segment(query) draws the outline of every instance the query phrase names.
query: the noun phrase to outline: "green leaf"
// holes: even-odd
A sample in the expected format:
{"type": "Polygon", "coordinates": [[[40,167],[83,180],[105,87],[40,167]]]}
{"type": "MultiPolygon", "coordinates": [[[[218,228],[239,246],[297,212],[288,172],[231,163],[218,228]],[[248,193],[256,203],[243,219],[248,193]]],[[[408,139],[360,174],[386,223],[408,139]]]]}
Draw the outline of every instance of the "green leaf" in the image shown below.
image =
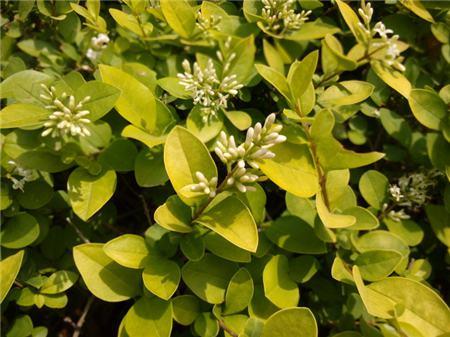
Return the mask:
{"type": "Polygon", "coordinates": [[[150,149],[142,149],[136,157],[134,164],[134,173],[137,184],[142,187],[151,187],[163,185],[168,181],[168,177],[164,166],[163,151],[158,149],[154,150],[150,149]]]}
{"type": "Polygon", "coordinates": [[[408,148],[410,146],[412,139],[412,131],[410,126],[408,122],[404,118],[393,111],[383,108],[380,111],[380,120],[385,130],[395,139],[400,142],[403,146],[408,148]]]}
{"type": "Polygon", "coordinates": [[[70,174],[68,181],[68,193],[70,202],[73,210],[77,216],[86,221],[93,215],[102,208],[107,201],[111,198],[114,193],[116,185],[116,175],[114,171],[106,171],[97,176],[93,176],[86,170],[79,167],[70,174]]]}
{"type": "Polygon", "coordinates": [[[289,265],[288,258],[283,255],[276,255],[271,257],[264,268],[263,275],[264,294],[275,305],[280,308],[294,307],[298,305],[300,293],[296,283],[289,277],[289,265]]]}
{"type": "Polygon", "coordinates": [[[170,337],[172,329],[172,306],[170,302],[164,301],[154,297],[153,298],[141,297],[128,311],[124,318],[124,325],[126,333],[128,337],[170,337]]]}
{"type": "Polygon", "coordinates": [[[92,121],[95,121],[101,118],[105,115],[114,107],[116,102],[121,94],[120,90],[111,85],[97,81],[90,81],[83,84],[76,89],[75,95],[79,101],[80,100],[88,96],[90,97],[89,101],[83,104],[83,109],[89,110],[90,114],[86,116],[92,121]]]}
{"type": "Polygon", "coordinates": [[[73,255],[75,263],[89,291],[97,297],[105,301],[112,302],[118,302],[126,300],[140,294],[140,283],[141,275],[140,271],[130,269],[123,267],[116,263],[105,254],[103,250],[103,244],[88,243],[73,247],[73,255]]]}
{"type": "Polygon", "coordinates": [[[292,104],[293,100],[290,90],[288,82],[283,74],[274,69],[264,65],[260,64],[255,64],[255,67],[259,74],[268,82],[278,90],[278,92],[282,94],[286,99],[288,103],[292,104]]]}
{"type": "Polygon", "coordinates": [[[331,134],[335,121],[333,114],[327,110],[321,110],[316,116],[313,124],[311,128],[311,135],[317,146],[317,154],[322,167],[327,171],[344,169],[349,168],[354,168],[367,165],[379,160],[384,157],[383,153],[376,152],[358,153],[345,149],[331,134]]]}
{"type": "Polygon", "coordinates": [[[254,71],[253,69],[256,49],[253,35],[251,35],[246,38],[240,40],[231,47],[230,53],[235,53],[236,57],[232,60],[228,69],[223,75],[235,75],[237,83],[247,83],[251,74],[252,76],[254,71]]]}
{"type": "Polygon", "coordinates": [[[191,325],[195,320],[199,314],[200,310],[199,305],[200,307],[200,301],[196,296],[192,295],[181,295],[172,299],[173,315],[174,320],[178,323],[182,325],[187,326],[191,325]]]}
{"type": "Polygon", "coordinates": [[[291,65],[287,79],[292,97],[296,105],[299,102],[312,81],[312,79],[316,69],[319,55],[318,51],[314,51],[309,54],[302,59],[302,61],[296,61],[291,65]]]}
{"type": "Polygon", "coordinates": [[[144,31],[136,17],[131,14],[128,14],[116,9],[109,9],[109,13],[118,24],[122,27],[131,31],[141,37],[144,37],[146,33],[144,31]]]}
{"type": "Polygon", "coordinates": [[[37,221],[34,217],[27,213],[19,213],[13,217],[8,220],[4,226],[3,225],[0,234],[0,238],[1,246],[8,248],[15,249],[26,247],[32,243],[39,237],[40,229],[39,225],[37,221]]]}
{"type": "Polygon", "coordinates": [[[180,269],[177,263],[167,259],[158,258],[154,258],[147,261],[142,276],[145,287],[154,294],[164,300],[170,299],[177,289],[180,281],[181,275],[180,269]]]}
{"type": "Polygon", "coordinates": [[[177,126],[168,135],[164,148],[164,161],[166,170],[170,180],[175,190],[184,203],[191,205],[196,202],[195,198],[188,198],[183,196],[181,190],[186,186],[197,182],[195,175],[197,171],[202,172],[208,180],[217,176],[217,168],[207,148],[201,141],[185,128],[177,126]]]}
{"type": "Polygon", "coordinates": [[[419,244],[423,240],[424,236],[424,231],[417,223],[412,220],[407,219],[403,219],[400,221],[395,221],[387,218],[383,220],[384,224],[388,227],[389,231],[397,235],[401,238],[410,246],[415,246],[419,244]]]}
{"type": "MultiPolygon", "coordinates": [[[[243,263],[247,263],[251,261],[251,253],[247,250],[245,250],[233,244],[215,232],[211,231],[203,237],[203,246],[212,253],[217,256],[230,261],[243,263]]],[[[200,243],[199,249],[202,247],[200,243]]]]}
{"type": "Polygon", "coordinates": [[[316,236],[312,227],[301,219],[294,216],[283,216],[272,222],[265,232],[266,236],[274,243],[278,246],[288,251],[303,254],[322,254],[326,252],[325,244],[316,236]]]}
{"type": "Polygon", "coordinates": [[[149,88],[129,74],[117,68],[105,65],[100,65],[99,68],[102,79],[104,82],[120,90],[121,92],[120,96],[117,100],[115,106],[119,114],[135,126],[151,132],[151,131],[155,130],[157,117],[156,114],[156,105],[154,96],[149,88]]]}
{"type": "Polygon", "coordinates": [[[163,144],[166,138],[165,136],[156,136],[150,133],[149,131],[133,125],[127,125],[122,131],[121,136],[137,140],[141,142],[150,148],[163,144]]]}
{"type": "Polygon", "coordinates": [[[196,22],[195,11],[190,5],[188,1],[184,0],[175,1],[167,0],[161,0],[160,5],[165,18],[170,27],[179,35],[184,38],[189,38],[192,34],[196,26],[195,24],[196,22]]]}
{"type": "Polygon", "coordinates": [[[369,210],[359,206],[348,208],[342,214],[354,216],[356,219],[356,223],[347,229],[356,230],[371,230],[377,228],[379,224],[378,218],[369,210]]]}
{"type": "Polygon", "coordinates": [[[40,86],[41,83],[49,84],[53,80],[52,76],[43,72],[39,72],[34,70],[24,70],[14,74],[3,80],[0,86],[0,98],[13,98],[21,102],[32,102],[34,96],[38,97],[40,95],[36,94],[41,89],[40,86]]]}
{"type": "Polygon", "coordinates": [[[359,268],[363,279],[370,281],[376,281],[381,280],[385,278],[390,275],[401,261],[403,256],[398,252],[393,250],[371,250],[363,253],[359,255],[355,262],[355,263],[359,268]]]}
{"type": "Polygon", "coordinates": [[[23,192],[17,195],[17,199],[22,207],[29,209],[37,209],[42,207],[46,205],[52,199],[53,195],[53,188],[46,182],[42,178],[34,181],[26,183],[24,187],[23,192]]]}
{"type": "Polygon", "coordinates": [[[270,67],[275,70],[282,74],[284,74],[284,63],[282,58],[280,54],[276,48],[266,39],[264,39],[263,42],[263,50],[265,58],[270,67]]]}
{"type": "Polygon", "coordinates": [[[320,268],[320,264],[318,260],[314,257],[309,255],[302,255],[304,256],[299,256],[289,260],[289,274],[292,279],[298,283],[304,283],[309,281],[317,272],[320,268]]]}
{"type": "Polygon", "coordinates": [[[433,23],[435,22],[432,16],[424,6],[421,2],[420,0],[411,1],[401,0],[400,1],[400,3],[415,14],[421,18],[429,22],[433,23]]]}
{"type": "Polygon", "coordinates": [[[450,321],[450,311],[448,307],[435,291],[423,284],[410,279],[399,277],[391,277],[371,284],[367,287],[381,296],[387,301],[391,301],[401,308],[399,313],[395,319],[400,323],[407,323],[413,326],[424,336],[435,337],[440,336],[449,331],[450,321]]]}
{"type": "Polygon", "coordinates": [[[372,61],[371,64],[372,68],[378,77],[382,80],[392,88],[408,99],[411,91],[411,84],[407,78],[400,72],[384,66],[378,61],[372,61]]]}
{"type": "Polygon", "coordinates": [[[46,121],[48,117],[51,113],[51,111],[37,105],[20,103],[16,103],[4,107],[0,112],[0,128],[3,129],[21,127],[35,127],[40,126],[46,121]]]}
{"type": "Polygon", "coordinates": [[[49,276],[44,283],[40,289],[40,293],[45,294],[57,294],[61,293],[65,291],[74,285],[78,279],[78,274],[70,271],[62,270],[54,273],[49,276]]]}
{"type": "Polygon", "coordinates": [[[320,219],[327,228],[344,228],[352,226],[356,223],[356,219],[354,216],[350,215],[341,214],[333,213],[329,210],[325,203],[324,198],[322,192],[321,192],[316,195],[316,204],[317,212],[320,218],[320,219]]]}
{"type": "Polygon", "coordinates": [[[138,235],[130,234],[126,234],[117,237],[109,241],[103,246],[103,250],[106,255],[117,263],[125,267],[135,269],[140,269],[144,268],[151,257],[151,253],[143,237],[138,235]]]}
{"type": "Polygon", "coordinates": [[[218,335],[220,329],[219,326],[218,322],[215,318],[213,314],[208,312],[207,312],[199,314],[194,323],[193,330],[194,331],[196,335],[206,337],[214,337],[218,335]]]}
{"type": "Polygon", "coordinates": [[[338,5],[339,10],[345,21],[347,25],[350,29],[352,33],[358,41],[364,41],[364,38],[362,38],[361,33],[359,26],[360,21],[357,15],[348,4],[343,1],[339,0],[335,1],[338,5]]]}
{"type": "Polygon", "coordinates": [[[214,200],[202,213],[195,221],[212,230],[235,245],[251,252],[256,252],[258,245],[258,231],[254,220],[249,210],[242,201],[233,196],[219,195],[214,200]]]}
{"type": "MultiPolygon", "coordinates": [[[[205,245],[203,237],[200,236],[194,232],[183,236],[180,240],[180,249],[183,254],[190,260],[194,261],[198,261],[204,257],[205,251],[205,245]]],[[[234,247],[237,249],[239,248],[235,246],[229,243],[229,245],[234,247]]],[[[224,239],[222,240],[227,243],[229,242],[224,239]]],[[[221,238],[218,234],[217,236],[221,238]]],[[[210,232],[213,233],[215,232],[210,232]]]]}
{"type": "Polygon", "coordinates": [[[0,274],[2,282],[0,284],[0,303],[2,303],[8,293],[14,282],[18,274],[21,267],[24,254],[24,249],[14,254],[2,259],[0,262],[0,274]]]}
{"type": "Polygon", "coordinates": [[[223,127],[223,118],[220,114],[217,117],[212,119],[205,122],[203,119],[204,115],[202,111],[203,108],[197,105],[191,110],[186,120],[186,125],[187,129],[191,132],[203,142],[205,143],[211,140],[217,136],[223,127]]]}
{"type": "Polygon", "coordinates": [[[318,181],[316,169],[310,153],[309,147],[305,144],[296,144],[285,142],[272,147],[271,151],[275,154],[274,158],[265,160],[260,164],[260,168],[266,176],[281,188],[299,197],[307,198],[312,196],[318,191],[318,181]]]}
{"type": "Polygon", "coordinates": [[[134,167],[134,162],[137,155],[137,151],[136,147],[133,142],[125,139],[118,139],[110,144],[108,148],[106,149],[99,155],[98,160],[102,165],[102,166],[107,168],[112,169],[118,172],[125,172],[132,171],[134,167]]]}
{"type": "Polygon", "coordinates": [[[371,206],[378,210],[382,209],[384,203],[386,203],[388,196],[389,181],[383,174],[377,171],[373,170],[369,170],[364,173],[361,177],[359,181],[359,189],[365,201],[371,206]]]}
{"type": "Polygon", "coordinates": [[[312,22],[307,22],[303,24],[300,28],[293,33],[285,36],[284,38],[288,40],[299,41],[307,41],[324,38],[328,34],[332,34],[340,32],[339,28],[333,25],[327,24],[319,19],[312,22]]]}
{"type": "Polygon", "coordinates": [[[395,313],[395,302],[368,287],[365,286],[360,273],[358,266],[353,266],[352,272],[353,278],[360,296],[368,313],[374,316],[385,319],[390,319],[394,317],[395,313]]]}
{"type": "Polygon", "coordinates": [[[230,111],[226,110],[228,111],[224,111],[224,113],[227,119],[237,128],[242,131],[247,129],[251,126],[252,120],[251,116],[246,112],[242,111],[238,111],[234,110],[230,111]]]}
{"type": "Polygon", "coordinates": [[[245,309],[249,304],[253,296],[254,288],[253,282],[252,278],[250,274],[245,268],[241,268],[233,275],[227,288],[225,299],[225,303],[223,311],[223,314],[228,315],[237,313],[245,309]]]}
{"type": "Polygon", "coordinates": [[[435,205],[431,204],[425,206],[426,213],[432,228],[437,238],[448,247],[450,247],[450,212],[447,211],[444,206],[440,205],[435,205]]]}
{"type": "Polygon", "coordinates": [[[191,223],[192,217],[192,211],[190,207],[183,203],[179,197],[175,195],[169,197],[165,203],[157,208],[155,212],[154,217],[155,221],[161,226],[168,230],[183,233],[188,233],[192,231],[191,223]]]}
{"type": "Polygon", "coordinates": [[[374,86],[368,82],[352,80],[353,81],[344,81],[334,84],[330,86],[319,96],[318,101],[322,106],[327,107],[336,107],[355,104],[363,101],[367,99],[372,93],[374,89],[374,86]]]}
{"type": "Polygon", "coordinates": [[[15,318],[11,326],[7,332],[6,333],[5,337],[25,337],[29,336],[32,332],[33,327],[33,323],[31,319],[28,315],[20,315],[15,318]]]}
{"type": "Polygon", "coordinates": [[[213,304],[219,304],[223,302],[225,298],[225,292],[230,280],[237,270],[236,264],[222,259],[210,254],[205,254],[201,260],[197,262],[190,261],[185,264],[182,269],[182,278],[184,282],[194,293],[196,295],[206,302],[213,304]]]}
{"type": "Polygon", "coordinates": [[[408,101],[411,109],[415,117],[420,123],[429,128],[435,130],[439,130],[444,122],[445,119],[448,115],[448,109],[444,101],[435,93],[430,90],[420,89],[412,89],[408,101]]]}
{"type": "Polygon", "coordinates": [[[263,330],[262,337],[290,337],[294,336],[303,337],[318,337],[318,330],[316,321],[312,312],[307,307],[298,307],[296,308],[287,308],[279,311],[270,316],[265,323],[263,330]]]}

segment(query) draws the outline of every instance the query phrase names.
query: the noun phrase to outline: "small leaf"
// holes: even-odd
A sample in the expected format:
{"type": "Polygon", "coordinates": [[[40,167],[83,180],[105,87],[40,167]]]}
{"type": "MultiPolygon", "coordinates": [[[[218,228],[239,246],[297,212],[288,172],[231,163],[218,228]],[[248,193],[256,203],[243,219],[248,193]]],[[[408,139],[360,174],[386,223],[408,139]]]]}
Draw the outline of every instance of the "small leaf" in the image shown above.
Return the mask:
{"type": "Polygon", "coordinates": [[[78,87],[75,93],[75,97],[80,100],[88,96],[91,98],[85,103],[83,103],[83,109],[87,110],[91,113],[86,117],[92,121],[95,121],[101,118],[105,115],[114,107],[117,100],[121,94],[120,90],[111,85],[98,81],[90,81],[85,83],[78,87]]]}
{"type": "Polygon", "coordinates": [[[145,287],[154,294],[162,299],[166,300],[170,299],[178,287],[179,281],[180,283],[181,274],[179,266],[171,260],[159,258],[154,258],[147,261],[142,276],[145,287]]]}
{"type": "Polygon", "coordinates": [[[430,129],[437,130],[441,129],[441,125],[448,114],[448,110],[446,105],[444,101],[439,97],[439,95],[429,90],[421,89],[415,89],[411,90],[409,99],[408,99],[410,107],[414,115],[419,122],[430,129]]]}
{"type": "Polygon", "coordinates": [[[144,238],[138,235],[130,234],[124,234],[109,241],[103,246],[103,250],[106,255],[117,263],[127,268],[140,269],[144,268],[147,262],[151,257],[151,253],[145,242],[144,238]]]}
{"type": "Polygon", "coordinates": [[[243,310],[247,307],[250,302],[253,295],[254,287],[252,278],[249,272],[245,268],[241,268],[234,274],[227,288],[225,300],[225,305],[223,310],[223,314],[227,315],[237,313],[243,310]]]}
{"type": "Polygon", "coordinates": [[[169,197],[165,203],[157,208],[154,215],[154,218],[157,223],[168,230],[183,233],[188,233],[192,231],[192,228],[190,224],[192,220],[192,211],[190,207],[183,203],[179,197],[175,195],[169,197]]]}
{"type": "Polygon", "coordinates": [[[183,196],[181,191],[184,187],[197,182],[195,175],[197,171],[202,172],[208,180],[217,176],[217,169],[215,164],[205,145],[187,129],[177,126],[168,135],[164,148],[164,162],[167,173],[176,192],[183,201],[191,205],[197,201],[183,196]]]}
{"type": "Polygon", "coordinates": [[[99,210],[103,207],[106,202],[111,198],[114,193],[116,185],[116,175],[114,171],[106,171],[98,176],[93,176],[86,170],[79,167],[70,174],[68,181],[68,192],[71,205],[76,215],[85,221],[86,221],[99,210]]]}
{"type": "Polygon", "coordinates": [[[184,282],[198,297],[207,302],[213,304],[219,304],[223,302],[225,298],[225,292],[230,280],[237,270],[236,264],[222,259],[210,254],[206,254],[200,261],[196,262],[190,261],[185,264],[182,269],[182,278],[184,282]]]}
{"type": "Polygon", "coordinates": [[[301,101],[302,96],[305,92],[309,86],[311,82],[316,69],[319,54],[317,50],[316,52],[312,52],[303,58],[302,61],[296,61],[291,65],[287,79],[290,89],[294,103],[298,105],[298,101],[301,101]]]}
{"type": "Polygon", "coordinates": [[[272,222],[265,232],[266,236],[279,247],[291,252],[306,254],[322,254],[326,252],[325,244],[316,236],[312,227],[301,219],[293,216],[283,216],[272,222]]]}
{"type": "Polygon", "coordinates": [[[192,34],[196,26],[195,25],[196,21],[194,9],[190,5],[188,1],[184,0],[173,1],[169,0],[161,0],[160,4],[162,11],[170,27],[179,35],[184,38],[189,38],[192,34]]]}
{"type": "Polygon", "coordinates": [[[8,293],[14,282],[18,274],[21,267],[24,254],[24,250],[20,251],[3,259],[0,262],[0,274],[1,278],[0,289],[0,303],[2,303],[8,293]]]}
{"type": "Polygon", "coordinates": [[[318,193],[316,196],[316,202],[317,212],[320,218],[320,219],[327,228],[344,228],[349,227],[355,224],[356,220],[354,216],[350,215],[340,214],[330,212],[324,201],[323,193],[318,193]]]}
{"type": "Polygon", "coordinates": [[[128,311],[124,318],[124,325],[127,337],[170,337],[172,329],[172,306],[170,302],[161,300],[155,297],[151,298],[145,297],[141,297],[128,311]]]}
{"type": "Polygon", "coordinates": [[[173,315],[174,320],[178,323],[182,325],[187,326],[191,325],[195,320],[199,314],[200,308],[200,301],[196,296],[192,295],[181,295],[172,299],[173,315]]]}
{"type": "Polygon", "coordinates": [[[317,192],[318,184],[317,172],[309,150],[308,146],[304,144],[296,144],[285,142],[270,148],[275,155],[274,159],[266,159],[260,164],[260,168],[266,176],[281,188],[297,196],[307,198],[312,196],[317,192]]]}
{"type": "Polygon", "coordinates": [[[40,229],[39,225],[37,221],[34,217],[27,213],[20,213],[9,219],[6,223],[2,228],[0,235],[1,246],[13,249],[17,249],[25,247],[29,245],[35,241],[39,237],[40,229]]]}
{"type": "Polygon", "coordinates": [[[364,173],[361,177],[359,181],[359,189],[363,197],[368,204],[378,210],[382,209],[383,205],[387,200],[388,194],[389,180],[381,173],[377,171],[373,170],[369,170],[364,173]]]}
{"type": "Polygon", "coordinates": [[[288,102],[292,104],[293,100],[290,91],[289,85],[284,75],[280,73],[276,70],[264,65],[260,64],[256,64],[255,67],[260,75],[268,82],[275,87],[278,91],[280,93],[285,97],[288,102]]]}
{"type": "Polygon", "coordinates": [[[312,312],[307,307],[298,307],[296,308],[287,308],[279,311],[270,316],[265,323],[263,330],[262,337],[286,337],[291,336],[314,337],[318,337],[318,330],[316,321],[312,312]]]}
{"type": "Polygon", "coordinates": [[[396,251],[392,250],[371,250],[373,251],[368,251],[359,255],[355,262],[355,263],[359,268],[363,279],[370,281],[376,281],[381,280],[385,278],[390,275],[401,261],[402,259],[402,255],[396,251]]]}
{"type": "Polygon", "coordinates": [[[5,129],[9,128],[24,127],[32,127],[41,126],[51,113],[51,111],[37,105],[20,103],[16,103],[4,107],[0,112],[0,128],[5,129]]]}
{"type": "Polygon", "coordinates": [[[371,64],[372,68],[378,77],[381,79],[392,88],[408,99],[411,91],[411,84],[407,78],[400,72],[396,70],[393,70],[384,66],[378,61],[372,61],[371,64]]]}
{"type": "Polygon", "coordinates": [[[78,274],[70,271],[62,270],[54,273],[49,276],[44,283],[40,289],[40,293],[45,294],[57,294],[61,293],[65,291],[74,285],[78,279],[78,274]]]}
{"type": "Polygon", "coordinates": [[[299,290],[296,283],[289,277],[289,267],[288,258],[283,255],[276,255],[271,257],[264,268],[263,275],[264,292],[266,297],[279,308],[297,307],[300,296],[299,290]]]}
{"type": "Polygon", "coordinates": [[[140,280],[141,276],[139,271],[123,267],[116,263],[105,254],[103,250],[103,244],[88,243],[76,246],[73,250],[73,255],[75,263],[89,291],[97,297],[105,301],[112,302],[118,302],[126,300],[139,294],[140,290],[140,280]]]}
{"type": "Polygon", "coordinates": [[[233,196],[221,196],[219,195],[205,210],[195,221],[212,230],[235,245],[251,252],[256,252],[258,244],[258,231],[254,220],[250,212],[243,202],[233,196]]]}

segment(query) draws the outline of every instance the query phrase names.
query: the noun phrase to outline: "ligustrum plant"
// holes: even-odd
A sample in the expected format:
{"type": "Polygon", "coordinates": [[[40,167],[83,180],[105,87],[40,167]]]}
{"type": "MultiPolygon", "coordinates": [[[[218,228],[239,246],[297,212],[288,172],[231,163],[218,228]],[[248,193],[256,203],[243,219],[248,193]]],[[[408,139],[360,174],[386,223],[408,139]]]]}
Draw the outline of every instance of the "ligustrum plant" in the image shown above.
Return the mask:
{"type": "Polygon", "coordinates": [[[1,337],[85,336],[168,337],[450,337],[449,285],[450,239],[450,1],[393,0],[386,1],[310,0],[114,0],[2,1],[1,5],[0,116],[1,174],[0,267],[1,337]]]}

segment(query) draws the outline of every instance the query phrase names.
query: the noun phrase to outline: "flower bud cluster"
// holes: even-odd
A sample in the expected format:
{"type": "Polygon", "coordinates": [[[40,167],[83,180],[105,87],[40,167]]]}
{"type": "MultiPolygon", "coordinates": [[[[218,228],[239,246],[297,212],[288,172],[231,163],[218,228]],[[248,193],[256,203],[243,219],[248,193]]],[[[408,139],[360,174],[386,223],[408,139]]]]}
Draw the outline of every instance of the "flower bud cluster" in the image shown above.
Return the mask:
{"type": "Polygon", "coordinates": [[[304,10],[297,14],[293,8],[296,2],[295,0],[262,0],[263,6],[261,16],[263,20],[262,24],[265,29],[277,35],[282,35],[297,30],[308,20],[311,13],[311,10],[306,11],[304,10]]]}
{"type": "Polygon", "coordinates": [[[214,151],[223,163],[230,167],[236,163],[235,167],[231,170],[232,174],[226,183],[229,185],[235,185],[239,190],[244,192],[249,188],[244,185],[261,180],[258,162],[264,159],[269,159],[276,156],[270,149],[274,145],[284,142],[287,138],[279,133],[282,129],[282,125],[274,123],[276,116],[272,113],[266,119],[264,125],[260,123],[256,123],[254,127],[250,127],[247,132],[245,141],[237,146],[234,136],[227,136],[223,131],[221,132],[214,151]],[[246,167],[247,163],[252,169],[246,167]]]}
{"type": "Polygon", "coordinates": [[[91,134],[86,125],[91,123],[91,121],[85,117],[90,114],[90,111],[83,108],[83,105],[90,100],[90,96],[87,96],[77,103],[74,96],[63,92],[60,97],[56,97],[56,90],[53,86],[49,88],[43,84],[41,86],[45,92],[39,96],[40,98],[47,103],[46,108],[53,111],[44,124],[45,129],[42,133],[43,137],[50,135],[54,138],[67,135],[76,136],[88,136],[91,134]]]}
{"type": "Polygon", "coordinates": [[[190,185],[190,190],[193,192],[199,192],[203,194],[207,195],[211,198],[215,197],[216,193],[218,178],[216,177],[211,178],[208,182],[208,180],[202,172],[196,171],[195,176],[198,182],[190,185]]]}
{"type": "Polygon", "coordinates": [[[92,37],[91,42],[91,47],[87,50],[86,55],[86,57],[92,61],[97,61],[100,56],[101,56],[102,52],[102,50],[106,48],[110,40],[107,34],[101,33],[96,36],[92,37]]]}
{"type": "Polygon", "coordinates": [[[370,3],[362,2],[361,8],[358,9],[358,13],[362,19],[363,23],[359,22],[358,25],[367,41],[367,50],[370,51],[380,49],[376,56],[376,59],[382,62],[385,66],[390,67],[399,71],[404,71],[406,67],[401,63],[400,52],[397,43],[399,39],[399,35],[391,35],[394,33],[392,29],[387,29],[381,20],[375,24],[373,28],[371,28],[371,22],[374,12],[370,3]]]}
{"type": "Polygon", "coordinates": [[[33,180],[34,178],[33,170],[27,169],[25,169],[17,165],[17,163],[11,160],[7,162],[14,167],[12,171],[6,174],[6,178],[8,178],[13,183],[11,187],[15,190],[19,189],[23,191],[25,183],[33,180]],[[21,178],[17,178],[18,175],[21,178]]]}
{"type": "Polygon", "coordinates": [[[212,15],[207,18],[201,15],[201,14],[200,10],[197,14],[197,19],[196,26],[208,37],[210,37],[209,31],[212,30],[217,30],[220,23],[222,19],[222,17],[218,15],[212,15]]]}
{"type": "Polygon", "coordinates": [[[221,79],[218,76],[212,59],[208,59],[206,66],[203,68],[196,62],[191,66],[188,60],[184,60],[182,64],[185,72],[177,75],[180,80],[179,83],[184,87],[186,91],[190,92],[194,102],[202,107],[203,117],[204,123],[209,122],[210,118],[216,117],[219,110],[227,108],[230,97],[236,96],[243,85],[236,80],[237,76],[233,74],[226,76],[221,79]]]}
{"type": "Polygon", "coordinates": [[[388,214],[388,216],[395,221],[400,221],[400,219],[408,219],[409,215],[404,211],[418,211],[432,199],[431,193],[433,189],[437,184],[437,177],[442,174],[436,170],[432,170],[427,172],[417,172],[399,177],[397,184],[390,185],[389,190],[390,197],[394,205],[400,207],[405,207],[397,211],[392,210],[388,214]]]}

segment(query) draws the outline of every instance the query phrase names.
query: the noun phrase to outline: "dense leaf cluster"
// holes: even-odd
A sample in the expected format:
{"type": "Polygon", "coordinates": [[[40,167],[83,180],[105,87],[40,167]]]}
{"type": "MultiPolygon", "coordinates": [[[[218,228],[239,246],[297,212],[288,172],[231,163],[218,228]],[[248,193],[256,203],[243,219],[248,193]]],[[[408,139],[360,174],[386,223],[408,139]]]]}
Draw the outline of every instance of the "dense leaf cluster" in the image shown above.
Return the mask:
{"type": "Polygon", "coordinates": [[[0,110],[1,175],[0,290],[2,335],[10,337],[40,336],[199,337],[444,337],[450,335],[450,312],[447,305],[450,238],[450,2],[442,1],[396,0],[376,3],[309,0],[277,0],[211,1],[179,0],[65,1],[2,1],[0,110]]]}

